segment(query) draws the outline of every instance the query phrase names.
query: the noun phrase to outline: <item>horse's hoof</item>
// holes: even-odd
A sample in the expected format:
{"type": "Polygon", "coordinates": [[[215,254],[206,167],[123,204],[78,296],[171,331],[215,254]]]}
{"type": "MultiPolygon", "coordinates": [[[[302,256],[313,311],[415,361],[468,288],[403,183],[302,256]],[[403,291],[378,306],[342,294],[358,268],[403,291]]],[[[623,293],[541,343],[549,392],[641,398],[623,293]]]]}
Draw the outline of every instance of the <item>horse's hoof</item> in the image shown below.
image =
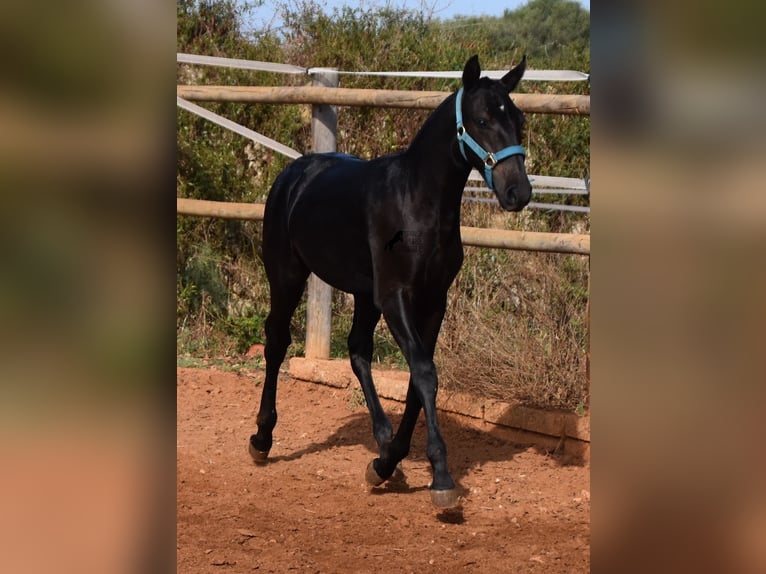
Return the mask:
{"type": "Polygon", "coordinates": [[[373,486],[378,486],[383,483],[386,479],[381,478],[378,474],[374,467],[374,460],[369,463],[369,464],[366,470],[366,474],[365,475],[367,483],[373,486]]]}
{"type": "Polygon", "coordinates": [[[432,503],[439,508],[452,508],[457,506],[458,498],[457,489],[442,490],[430,490],[432,503]]]}
{"type": "Polygon", "coordinates": [[[255,446],[250,441],[248,448],[250,454],[255,463],[261,465],[268,463],[268,452],[261,451],[255,448],[255,446]]]}

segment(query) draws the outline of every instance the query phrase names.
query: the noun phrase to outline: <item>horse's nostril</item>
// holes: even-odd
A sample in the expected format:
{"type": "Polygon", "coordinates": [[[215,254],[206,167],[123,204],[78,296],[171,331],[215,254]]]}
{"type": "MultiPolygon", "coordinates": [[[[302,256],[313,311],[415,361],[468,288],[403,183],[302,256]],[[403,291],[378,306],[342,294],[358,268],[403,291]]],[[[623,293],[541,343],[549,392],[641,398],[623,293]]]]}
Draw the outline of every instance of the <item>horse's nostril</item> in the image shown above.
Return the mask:
{"type": "Polygon", "coordinates": [[[518,211],[524,208],[528,204],[531,197],[531,186],[520,184],[514,184],[505,189],[504,200],[502,203],[505,208],[514,211],[518,211]]]}
{"type": "Polygon", "coordinates": [[[531,187],[528,183],[527,185],[522,184],[520,185],[515,185],[511,186],[508,190],[509,197],[525,205],[528,203],[531,198],[531,187]]]}
{"type": "Polygon", "coordinates": [[[506,196],[507,196],[509,200],[511,200],[515,201],[518,197],[518,187],[517,185],[513,185],[506,190],[506,196]]]}

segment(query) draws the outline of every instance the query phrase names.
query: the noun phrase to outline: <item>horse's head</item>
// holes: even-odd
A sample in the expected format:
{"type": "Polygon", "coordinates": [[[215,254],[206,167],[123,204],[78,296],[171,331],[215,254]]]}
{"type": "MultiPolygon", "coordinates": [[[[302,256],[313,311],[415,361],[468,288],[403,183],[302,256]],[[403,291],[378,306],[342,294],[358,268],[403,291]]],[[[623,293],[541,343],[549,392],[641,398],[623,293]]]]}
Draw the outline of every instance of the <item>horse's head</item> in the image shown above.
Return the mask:
{"type": "Polygon", "coordinates": [[[501,206],[508,211],[520,211],[531,199],[531,186],[524,167],[525,153],[521,141],[524,116],[511,100],[508,93],[516,87],[524,72],[526,64],[526,57],[500,80],[492,80],[486,77],[480,78],[481,70],[477,56],[473,56],[466,64],[462,76],[463,85],[457,94],[456,105],[458,140],[462,156],[482,174],[485,180],[496,195],[501,206]]]}

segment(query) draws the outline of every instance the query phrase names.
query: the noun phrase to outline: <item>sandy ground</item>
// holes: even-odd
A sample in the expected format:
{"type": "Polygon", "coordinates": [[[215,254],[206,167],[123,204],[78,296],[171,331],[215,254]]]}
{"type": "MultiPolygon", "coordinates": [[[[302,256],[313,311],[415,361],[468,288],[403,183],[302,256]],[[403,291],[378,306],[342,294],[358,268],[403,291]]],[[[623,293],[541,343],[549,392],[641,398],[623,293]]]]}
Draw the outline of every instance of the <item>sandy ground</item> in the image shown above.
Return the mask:
{"type": "MultiPolygon", "coordinates": [[[[440,422],[449,450],[450,469],[463,494],[459,510],[441,511],[431,504],[428,489],[431,468],[425,456],[425,433],[421,418],[409,457],[402,462],[406,480],[372,490],[364,481],[365,467],[376,456],[369,417],[353,391],[281,378],[278,399],[279,422],[269,465],[255,466],[247,452],[248,437],[255,431],[255,417],[260,397],[261,372],[235,373],[211,369],[177,369],[177,569],[179,573],[228,572],[395,573],[419,572],[519,572],[574,573],[590,571],[590,485],[589,464],[545,452],[541,448],[511,443],[497,426],[482,428],[458,415],[441,414],[440,422]]],[[[384,399],[383,404],[396,426],[404,405],[384,399]]]]}

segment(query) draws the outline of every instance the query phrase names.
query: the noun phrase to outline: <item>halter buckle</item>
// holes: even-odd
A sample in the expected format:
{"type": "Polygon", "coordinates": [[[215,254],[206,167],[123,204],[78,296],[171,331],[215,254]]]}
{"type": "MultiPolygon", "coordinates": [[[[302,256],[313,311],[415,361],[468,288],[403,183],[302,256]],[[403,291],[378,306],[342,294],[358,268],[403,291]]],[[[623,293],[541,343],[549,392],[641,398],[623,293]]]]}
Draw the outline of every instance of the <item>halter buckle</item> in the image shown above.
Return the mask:
{"type": "Polygon", "coordinates": [[[484,161],[485,165],[489,167],[489,168],[493,168],[497,165],[497,161],[493,153],[489,152],[484,161]]]}

